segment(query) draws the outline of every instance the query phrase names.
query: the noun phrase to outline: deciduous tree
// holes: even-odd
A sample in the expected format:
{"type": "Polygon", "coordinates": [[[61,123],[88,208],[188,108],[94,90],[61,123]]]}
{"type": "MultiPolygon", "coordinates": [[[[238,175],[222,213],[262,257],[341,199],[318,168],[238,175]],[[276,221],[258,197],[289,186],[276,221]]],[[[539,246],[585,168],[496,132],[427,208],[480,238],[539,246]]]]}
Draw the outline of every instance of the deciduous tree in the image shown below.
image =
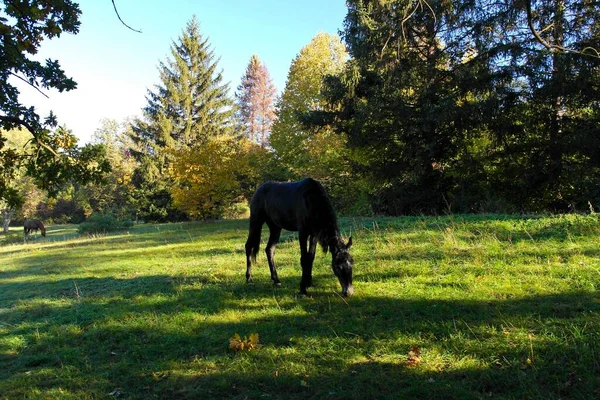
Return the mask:
{"type": "Polygon", "coordinates": [[[6,146],[6,139],[0,130],[0,200],[4,200],[10,205],[16,205],[22,200],[11,188],[11,181],[23,170],[42,188],[56,191],[60,185],[71,180],[89,181],[100,178],[109,166],[103,159],[103,151],[101,147],[92,145],[79,148],[75,137],[64,128],[56,128],[58,122],[53,114],[41,119],[33,107],[28,107],[20,102],[18,88],[14,85],[14,81],[21,81],[31,86],[42,94],[44,89],[55,89],[61,92],[76,89],[76,82],[67,76],[56,60],[49,59],[42,63],[31,58],[38,50],[43,40],[59,37],[63,33],[78,33],[80,11],[77,4],[69,0],[55,1],[51,2],[32,0],[22,1],[6,1],[1,2],[0,30],[0,128],[6,130],[17,128],[25,128],[30,134],[30,145],[25,149],[12,149],[6,146]]]}
{"type": "Polygon", "coordinates": [[[130,138],[126,133],[127,123],[120,124],[114,119],[103,119],[100,126],[95,132],[92,138],[93,143],[103,144],[106,149],[107,158],[111,166],[111,171],[105,178],[102,184],[90,183],[81,189],[91,211],[111,214],[120,219],[131,219],[135,216],[134,186],[132,182],[134,169],[137,165],[129,150],[131,146],[130,138]]]}
{"type": "Polygon", "coordinates": [[[324,33],[319,33],[302,49],[292,62],[288,75],[285,88],[278,104],[277,119],[273,126],[271,138],[271,145],[290,179],[298,179],[308,176],[320,180],[334,197],[340,197],[337,189],[345,185],[349,170],[345,145],[345,136],[337,134],[327,125],[309,129],[303,122],[303,117],[310,111],[321,111],[330,109],[323,92],[325,76],[339,74],[348,59],[345,47],[337,36],[324,33]]]}
{"type": "Polygon", "coordinates": [[[173,150],[173,162],[170,167],[169,173],[174,178],[175,184],[170,190],[173,196],[174,203],[179,209],[183,210],[193,217],[205,219],[222,217],[226,208],[230,207],[236,200],[241,201],[243,192],[240,185],[239,174],[247,169],[240,141],[231,136],[216,136],[203,143],[201,147],[197,148],[192,147],[173,150]]]}

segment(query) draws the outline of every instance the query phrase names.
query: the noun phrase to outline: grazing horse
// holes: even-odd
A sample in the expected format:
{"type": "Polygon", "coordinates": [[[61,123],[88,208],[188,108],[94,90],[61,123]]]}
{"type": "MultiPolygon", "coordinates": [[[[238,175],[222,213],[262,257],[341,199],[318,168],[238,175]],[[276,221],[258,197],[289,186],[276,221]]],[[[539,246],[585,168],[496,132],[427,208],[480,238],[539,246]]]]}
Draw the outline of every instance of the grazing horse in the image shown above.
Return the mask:
{"type": "Polygon", "coordinates": [[[33,231],[37,233],[38,229],[41,231],[42,236],[46,237],[46,230],[44,225],[40,220],[34,219],[29,219],[24,222],[24,237],[25,237],[32,231],[33,231]]]}
{"type": "Polygon", "coordinates": [[[307,287],[312,286],[312,270],[317,242],[321,245],[324,252],[330,251],[332,258],[332,268],[340,283],[343,296],[349,296],[353,294],[352,276],[353,260],[349,252],[352,242],[352,237],[345,245],[340,235],[335,212],[324,189],[320,183],[310,178],[295,182],[284,183],[276,182],[268,182],[259,187],[251,200],[249,234],[245,246],[247,262],[246,283],[252,282],[251,267],[256,258],[259,248],[262,227],[265,222],[271,231],[266,248],[266,253],[272,279],[275,285],[281,286],[273,259],[276,245],[280,237],[281,230],[298,231],[301,253],[302,278],[300,284],[300,295],[307,295],[307,287]]]}

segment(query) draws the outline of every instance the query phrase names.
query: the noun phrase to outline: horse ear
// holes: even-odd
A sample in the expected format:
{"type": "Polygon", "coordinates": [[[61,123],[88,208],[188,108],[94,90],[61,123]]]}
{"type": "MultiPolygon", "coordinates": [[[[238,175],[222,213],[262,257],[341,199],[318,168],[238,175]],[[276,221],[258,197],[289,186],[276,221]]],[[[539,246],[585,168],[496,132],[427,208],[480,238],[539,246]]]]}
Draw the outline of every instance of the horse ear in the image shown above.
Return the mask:
{"type": "Polygon", "coordinates": [[[350,249],[350,248],[352,245],[352,237],[350,237],[346,245],[346,248],[349,249],[350,249]]]}

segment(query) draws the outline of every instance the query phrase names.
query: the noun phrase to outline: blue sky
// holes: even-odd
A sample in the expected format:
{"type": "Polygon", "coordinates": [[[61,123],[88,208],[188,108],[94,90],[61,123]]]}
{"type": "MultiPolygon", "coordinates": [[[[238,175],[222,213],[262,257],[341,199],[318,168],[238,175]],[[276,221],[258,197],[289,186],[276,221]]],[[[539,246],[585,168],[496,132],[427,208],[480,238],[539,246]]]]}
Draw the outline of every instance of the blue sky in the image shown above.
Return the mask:
{"type": "Polygon", "coordinates": [[[190,18],[196,14],[203,35],[208,37],[216,56],[220,58],[219,64],[232,93],[238,85],[252,54],[257,54],[266,65],[278,90],[283,90],[291,61],[298,53],[318,32],[337,33],[342,27],[346,11],[345,0],[257,0],[253,1],[231,0],[115,0],[122,19],[133,28],[141,30],[141,34],[133,32],[122,25],[115,14],[110,0],[79,0],[82,12],[80,32],[76,35],[63,35],[59,38],[43,42],[37,58],[42,59],[50,58],[58,60],[66,73],[78,82],[78,90],[61,93],[49,90],[47,99],[31,89],[20,86],[22,103],[36,107],[42,116],[53,110],[61,123],[73,130],[83,143],[89,141],[93,133],[100,125],[100,118],[112,118],[121,122],[125,117],[138,115],[145,104],[146,90],[158,82],[157,64],[167,59],[172,41],[176,41],[190,18]]]}

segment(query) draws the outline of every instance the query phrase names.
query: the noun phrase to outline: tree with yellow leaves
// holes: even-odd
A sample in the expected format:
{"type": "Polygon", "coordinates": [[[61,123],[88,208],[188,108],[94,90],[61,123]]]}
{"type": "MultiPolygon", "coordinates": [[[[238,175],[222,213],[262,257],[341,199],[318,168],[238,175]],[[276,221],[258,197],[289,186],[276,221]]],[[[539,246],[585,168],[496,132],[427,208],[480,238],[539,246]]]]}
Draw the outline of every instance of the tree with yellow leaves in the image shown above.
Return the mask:
{"type": "Polygon", "coordinates": [[[338,74],[343,68],[348,57],[345,47],[338,36],[319,32],[299,53],[291,64],[285,88],[278,105],[278,119],[273,125],[270,142],[277,156],[282,168],[286,170],[289,179],[294,180],[309,176],[319,180],[336,200],[341,197],[346,197],[342,193],[347,181],[350,169],[345,146],[346,137],[335,132],[328,126],[307,128],[302,119],[310,112],[330,111],[330,106],[323,94],[324,80],[327,76],[338,74]]]}
{"type": "Polygon", "coordinates": [[[239,178],[247,169],[247,163],[242,142],[231,136],[225,135],[210,138],[201,145],[194,146],[170,151],[173,161],[169,168],[169,174],[175,183],[170,190],[175,206],[179,209],[186,212],[193,218],[205,219],[222,217],[226,209],[237,201],[242,199],[243,193],[239,178]]]}

